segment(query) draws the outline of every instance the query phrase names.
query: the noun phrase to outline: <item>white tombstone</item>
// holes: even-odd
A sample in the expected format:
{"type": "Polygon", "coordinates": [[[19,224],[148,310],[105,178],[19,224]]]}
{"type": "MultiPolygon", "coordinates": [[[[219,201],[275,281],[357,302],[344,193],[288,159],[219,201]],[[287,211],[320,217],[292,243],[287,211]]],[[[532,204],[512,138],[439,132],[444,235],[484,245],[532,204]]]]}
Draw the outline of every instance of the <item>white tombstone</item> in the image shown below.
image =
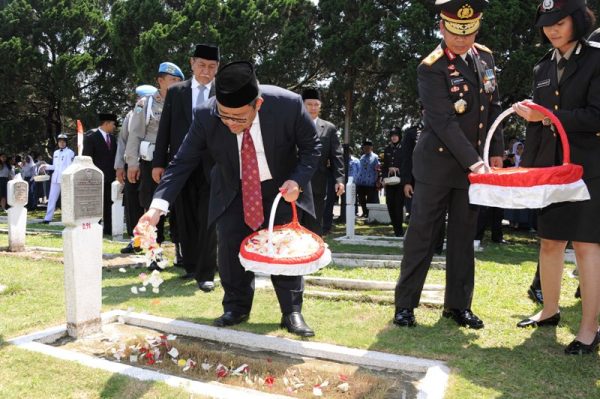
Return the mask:
{"type": "Polygon", "coordinates": [[[391,220],[388,209],[386,204],[367,203],[366,205],[368,210],[368,217],[367,222],[371,223],[375,222],[385,224],[390,224],[391,220]]]}
{"type": "Polygon", "coordinates": [[[355,213],[356,191],[356,186],[353,181],[353,177],[349,177],[346,187],[346,236],[352,239],[355,235],[355,213]]]}
{"type": "Polygon", "coordinates": [[[111,198],[113,202],[112,206],[112,237],[115,238],[122,239],[124,231],[124,217],[123,196],[123,192],[124,184],[122,184],[116,180],[111,184],[111,198]]]}
{"type": "Polygon", "coordinates": [[[62,187],[62,221],[66,227],[63,232],[64,265],[67,323],[67,331],[70,336],[78,338],[97,332],[101,330],[101,319],[102,243],[102,227],[98,222],[102,218],[103,204],[103,173],[93,163],[91,157],[85,156],[76,156],[72,164],[63,172],[61,183],[62,187]]]}
{"type": "Polygon", "coordinates": [[[27,216],[27,211],[26,207],[28,200],[29,186],[27,182],[22,179],[20,174],[17,174],[15,178],[9,181],[7,187],[7,202],[11,207],[7,210],[8,218],[9,252],[19,252],[24,251],[25,247],[26,228],[27,216]]]}

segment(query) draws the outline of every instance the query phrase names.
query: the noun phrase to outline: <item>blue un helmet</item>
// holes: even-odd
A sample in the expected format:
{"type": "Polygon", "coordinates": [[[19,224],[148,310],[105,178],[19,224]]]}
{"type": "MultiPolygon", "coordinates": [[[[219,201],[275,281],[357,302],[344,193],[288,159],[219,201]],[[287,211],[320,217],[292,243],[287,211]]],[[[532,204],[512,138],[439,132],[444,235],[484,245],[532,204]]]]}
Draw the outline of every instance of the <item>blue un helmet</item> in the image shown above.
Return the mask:
{"type": "Polygon", "coordinates": [[[151,85],[141,85],[137,87],[136,86],[135,92],[138,97],[143,97],[153,95],[159,90],[157,88],[151,85]]]}
{"type": "Polygon", "coordinates": [[[183,80],[185,79],[184,75],[180,68],[176,65],[174,63],[168,62],[164,62],[160,64],[158,71],[159,75],[161,73],[171,74],[170,75],[181,78],[183,80]]]}

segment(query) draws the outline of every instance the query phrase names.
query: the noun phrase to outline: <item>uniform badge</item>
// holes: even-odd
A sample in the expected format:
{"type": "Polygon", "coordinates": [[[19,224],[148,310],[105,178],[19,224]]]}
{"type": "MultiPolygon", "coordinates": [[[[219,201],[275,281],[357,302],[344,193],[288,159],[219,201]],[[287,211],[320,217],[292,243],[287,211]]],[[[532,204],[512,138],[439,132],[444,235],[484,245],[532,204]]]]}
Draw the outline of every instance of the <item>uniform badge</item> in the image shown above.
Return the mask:
{"type": "Polygon", "coordinates": [[[457,114],[462,114],[466,111],[467,103],[464,99],[460,99],[454,103],[454,107],[457,114]]]}
{"type": "Polygon", "coordinates": [[[135,113],[139,113],[143,111],[143,108],[140,106],[136,106],[135,109],[134,113],[135,111],[135,113]]]}
{"type": "Polygon", "coordinates": [[[449,64],[447,68],[449,69],[447,70],[454,71],[456,68],[454,64],[449,64]]]}
{"type": "Polygon", "coordinates": [[[457,86],[453,86],[450,88],[450,92],[455,93],[459,91],[461,89],[457,86]]]}
{"type": "Polygon", "coordinates": [[[494,73],[492,69],[486,69],[484,73],[483,79],[484,85],[484,89],[486,93],[490,93],[494,92],[495,88],[495,77],[494,73]]]}
{"type": "Polygon", "coordinates": [[[554,8],[554,1],[552,0],[544,0],[542,5],[545,11],[548,11],[554,8]]]}

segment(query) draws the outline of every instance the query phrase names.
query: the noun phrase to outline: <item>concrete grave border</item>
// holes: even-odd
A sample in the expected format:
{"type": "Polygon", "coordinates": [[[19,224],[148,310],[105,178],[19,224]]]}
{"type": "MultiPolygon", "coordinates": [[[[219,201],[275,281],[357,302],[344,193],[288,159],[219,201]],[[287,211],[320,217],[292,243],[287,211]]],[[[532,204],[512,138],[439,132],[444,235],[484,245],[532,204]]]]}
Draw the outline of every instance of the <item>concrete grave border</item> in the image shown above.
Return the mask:
{"type": "MultiPolygon", "coordinates": [[[[317,358],[371,367],[413,372],[424,372],[426,376],[418,382],[417,398],[422,399],[443,398],[450,371],[444,362],[347,347],[310,341],[302,341],[220,328],[167,318],[128,312],[121,310],[116,310],[102,314],[102,324],[121,322],[131,325],[159,330],[168,333],[232,344],[263,350],[280,352],[305,357],[317,358]]],[[[206,395],[216,398],[234,398],[243,393],[244,397],[249,399],[270,398],[288,398],[284,396],[265,393],[243,388],[232,387],[215,382],[205,383],[107,360],[47,345],[67,335],[66,324],[12,339],[7,342],[20,348],[40,353],[64,360],[75,361],[85,366],[125,375],[140,380],[162,382],[173,387],[181,388],[189,392],[206,395]]]]}

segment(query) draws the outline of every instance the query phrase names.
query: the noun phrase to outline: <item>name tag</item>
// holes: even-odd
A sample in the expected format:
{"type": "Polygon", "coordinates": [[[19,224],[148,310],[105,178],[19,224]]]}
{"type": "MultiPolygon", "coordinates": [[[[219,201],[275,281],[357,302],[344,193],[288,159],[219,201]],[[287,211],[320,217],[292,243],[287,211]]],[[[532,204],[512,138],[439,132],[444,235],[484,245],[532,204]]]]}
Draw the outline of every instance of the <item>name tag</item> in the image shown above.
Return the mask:
{"type": "Polygon", "coordinates": [[[536,83],[536,88],[546,87],[550,85],[551,80],[549,79],[547,79],[536,83]]]}
{"type": "Polygon", "coordinates": [[[456,78],[451,79],[451,84],[454,86],[456,86],[464,82],[464,78],[460,77],[456,78]]]}

